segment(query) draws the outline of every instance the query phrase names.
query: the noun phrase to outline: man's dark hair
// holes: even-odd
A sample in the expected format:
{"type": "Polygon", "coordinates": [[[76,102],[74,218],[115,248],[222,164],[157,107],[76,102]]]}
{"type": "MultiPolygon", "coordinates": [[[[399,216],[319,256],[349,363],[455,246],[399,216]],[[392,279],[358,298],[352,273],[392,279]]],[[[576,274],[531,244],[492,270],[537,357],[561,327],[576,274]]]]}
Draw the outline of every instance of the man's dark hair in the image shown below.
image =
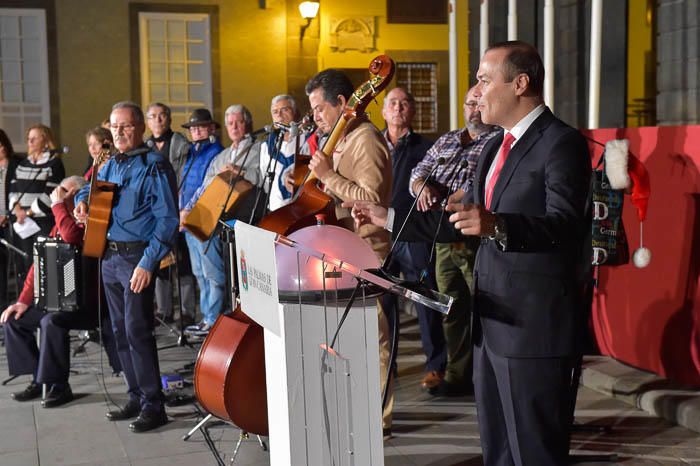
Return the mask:
{"type": "Polygon", "coordinates": [[[525,73],[529,79],[529,87],[533,94],[540,97],[543,95],[544,75],[544,68],[541,57],[535,47],[525,42],[519,41],[508,41],[498,43],[491,46],[487,49],[487,52],[495,49],[506,49],[507,53],[503,65],[503,72],[505,81],[508,82],[516,78],[518,74],[525,73]]]}
{"type": "Polygon", "coordinates": [[[327,69],[318,73],[307,82],[305,89],[306,94],[309,95],[314,91],[320,87],[323,91],[323,99],[330,104],[335,106],[339,104],[338,95],[344,96],[346,100],[350,98],[354,90],[354,86],[348,77],[342,71],[335,69],[327,69]]]}

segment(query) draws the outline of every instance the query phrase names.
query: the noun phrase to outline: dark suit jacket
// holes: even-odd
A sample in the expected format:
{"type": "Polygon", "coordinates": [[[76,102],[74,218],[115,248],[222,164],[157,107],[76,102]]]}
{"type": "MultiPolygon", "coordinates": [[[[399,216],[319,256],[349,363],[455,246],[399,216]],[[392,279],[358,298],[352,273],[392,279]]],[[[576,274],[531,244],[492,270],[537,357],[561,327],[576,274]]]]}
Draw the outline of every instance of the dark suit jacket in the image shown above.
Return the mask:
{"type": "MultiPolygon", "coordinates": [[[[480,325],[476,325],[474,337],[476,345],[483,339],[492,351],[505,357],[549,357],[575,355],[579,352],[585,330],[585,308],[583,291],[586,281],[585,234],[590,225],[587,204],[591,166],[585,139],[578,131],[562,122],[547,109],[533,123],[512,149],[504,165],[494,189],[491,209],[505,220],[507,235],[506,246],[492,240],[483,240],[478,252],[475,267],[474,311],[479,317],[480,325]]],[[[472,190],[465,201],[483,205],[485,178],[503,139],[502,134],[489,141],[479,160],[472,190]]],[[[439,213],[433,212],[423,218],[409,223],[404,234],[412,239],[425,238],[436,225],[439,213]]],[[[453,241],[458,235],[452,225],[443,220],[438,241],[453,241]]],[[[405,213],[397,210],[395,226],[404,219],[405,213]]]]}

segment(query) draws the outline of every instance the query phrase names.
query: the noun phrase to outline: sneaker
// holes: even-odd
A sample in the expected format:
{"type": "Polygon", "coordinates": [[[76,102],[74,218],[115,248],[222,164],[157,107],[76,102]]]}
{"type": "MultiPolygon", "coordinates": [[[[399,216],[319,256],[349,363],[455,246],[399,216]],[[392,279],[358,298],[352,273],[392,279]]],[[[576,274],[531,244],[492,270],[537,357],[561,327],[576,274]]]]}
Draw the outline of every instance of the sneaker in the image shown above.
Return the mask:
{"type": "Polygon", "coordinates": [[[11,396],[14,400],[22,402],[32,400],[41,397],[42,393],[42,386],[32,381],[23,391],[11,393],[11,396]]]}
{"type": "Polygon", "coordinates": [[[194,324],[186,326],[184,332],[189,333],[200,330],[202,328],[206,325],[208,325],[203,321],[201,321],[201,322],[194,324]]]}
{"type": "Polygon", "coordinates": [[[188,332],[191,336],[196,337],[202,338],[206,337],[209,333],[213,325],[202,322],[198,329],[188,332]]]}

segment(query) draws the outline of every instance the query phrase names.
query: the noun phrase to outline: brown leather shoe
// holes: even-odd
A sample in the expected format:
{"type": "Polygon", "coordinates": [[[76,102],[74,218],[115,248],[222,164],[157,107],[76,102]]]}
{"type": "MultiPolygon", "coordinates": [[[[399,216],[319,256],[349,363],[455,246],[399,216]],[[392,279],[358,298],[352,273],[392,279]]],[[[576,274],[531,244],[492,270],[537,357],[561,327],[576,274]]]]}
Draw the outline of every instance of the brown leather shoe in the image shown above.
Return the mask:
{"type": "Polygon", "coordinates": [[[434,371],[434,370],[426,373],[421,382],[421,388],[424,390],[428,390],[432,389],[436,387],[443,381],[444,377],[444,372],[440,371],[434,371]]]}

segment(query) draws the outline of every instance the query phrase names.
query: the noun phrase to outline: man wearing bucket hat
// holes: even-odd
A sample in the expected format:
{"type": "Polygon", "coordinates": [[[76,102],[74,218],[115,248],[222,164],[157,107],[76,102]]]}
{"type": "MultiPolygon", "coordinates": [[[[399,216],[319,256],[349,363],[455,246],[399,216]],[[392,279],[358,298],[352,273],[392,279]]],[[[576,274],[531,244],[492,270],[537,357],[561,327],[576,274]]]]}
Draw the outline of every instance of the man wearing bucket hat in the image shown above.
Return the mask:
{"type": "MultiPolygon", "coordinates": [[[[211,162],[224,149],[215,134],[220,125],[212,117],[210,111],[204,108],[200,108],[193,111],[188,121],[181,126],[189,130],[192,145],[182,170],[182,176],[178,191],[181,225],[188,212],[185,208],[200,187],[211,162]]],[[[197,280],[200,291],[200,308],[202,315],[202,321],[198,324],[188,327],[187,331],[194,336],[205,336],[215,321],[221,311],[225,288],[225,278],[223,261],[220,251],[213,247],[205,251],[206,244],[201,242],[189,232],[185,232],[186,241],[189,249],[193,273],[197,280]]]]}

